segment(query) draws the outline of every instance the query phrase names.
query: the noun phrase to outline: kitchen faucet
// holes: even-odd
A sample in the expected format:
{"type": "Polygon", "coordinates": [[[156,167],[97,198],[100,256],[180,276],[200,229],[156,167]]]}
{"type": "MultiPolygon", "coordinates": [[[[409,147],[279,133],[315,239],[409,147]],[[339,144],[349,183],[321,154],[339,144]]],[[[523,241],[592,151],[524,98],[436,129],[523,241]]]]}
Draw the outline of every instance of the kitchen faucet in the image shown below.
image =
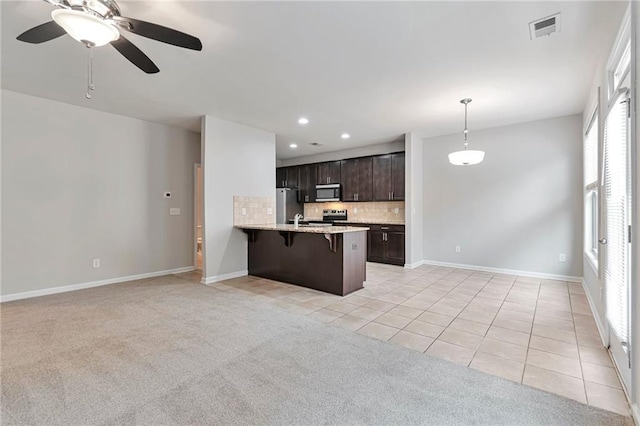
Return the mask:
{"type": "Polygon", "coordinates": [[[297,228],[299,224],[299,220],[303,218],[303,215],[299,213],[294,216],[294,226],[297,228]]]}

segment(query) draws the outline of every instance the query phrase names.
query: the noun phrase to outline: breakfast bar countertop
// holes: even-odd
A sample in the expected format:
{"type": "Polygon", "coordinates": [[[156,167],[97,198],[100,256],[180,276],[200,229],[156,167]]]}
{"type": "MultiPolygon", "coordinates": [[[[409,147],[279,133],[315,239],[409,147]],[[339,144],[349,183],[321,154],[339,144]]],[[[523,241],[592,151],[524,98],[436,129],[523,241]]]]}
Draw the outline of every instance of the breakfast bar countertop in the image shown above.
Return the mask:
{"type": "Polygon", "coordinates": [[[340,226],[317,226],[303,225],[296,227],[295,225],[285,224],[258,224],[254,225],[240,225],[234,226],[239,229],[254,230],[281,231],[284,232],[310,233],[319,234],[340,234],[354,232],[368,231],[370,229],[366,227],[340,226]]]}
{"type": "Polygon", "coordinates": [[[379,220],[357,219],[354,220],[336,220],[334,223],[342,224],[343,223],[362,225],[405,225],[405,220],[379,220]]]}

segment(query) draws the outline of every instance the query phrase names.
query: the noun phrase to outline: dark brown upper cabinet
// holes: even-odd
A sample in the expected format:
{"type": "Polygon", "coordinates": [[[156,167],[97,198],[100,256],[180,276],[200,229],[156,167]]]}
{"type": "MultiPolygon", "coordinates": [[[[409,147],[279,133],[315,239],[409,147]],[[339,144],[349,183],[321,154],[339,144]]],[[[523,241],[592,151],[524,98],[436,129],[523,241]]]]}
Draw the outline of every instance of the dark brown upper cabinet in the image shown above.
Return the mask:
{"type": "Polygon", "coordinates": [[[405,153],[397,153],[395,154],[382,155],[373,158],[373,201],[400,201],[405,199],[405,153]]]}
{"type": "Polygon", "coordinates": [[[391,167],[392,175],[392,200],[396,201],[400,201],[405,200],[405,153],[398,153],[396,154],[392,154],[392,163],[391,167]]]}
{"type": "Polygon", "coordinates": [[[341,183],[341,161],[334,161],[330,162],[321,163],[317,164],[317,184],[332,184],[341,183]]]}
{"type": "Polygon", "coordinates": [[[292,166],[290,167],[281,167],[276,169],[276,187],[281,188],[299,188],[299,166],[292,166]]]}
{"type": "Polygon", "coordinates": [[[276,168],[276,188],[282,188],[286,187],[286,168],[282,167],[278,168],[276,168]]]}
{"type": "Polygon", "coordinates": [[[370,157],[345,160],[341,161],[341,173],[342,197],[343,201],[371,201],[373,196],[372,192],[373,174],[373,159],[370,157]]]}
{"type": "Polygon", "coordinates": [[[302,203],[315,202],[315,188],[317,176],[317,164],[307,164],[299,166],[299,186],[298,201],[302,203]]]}

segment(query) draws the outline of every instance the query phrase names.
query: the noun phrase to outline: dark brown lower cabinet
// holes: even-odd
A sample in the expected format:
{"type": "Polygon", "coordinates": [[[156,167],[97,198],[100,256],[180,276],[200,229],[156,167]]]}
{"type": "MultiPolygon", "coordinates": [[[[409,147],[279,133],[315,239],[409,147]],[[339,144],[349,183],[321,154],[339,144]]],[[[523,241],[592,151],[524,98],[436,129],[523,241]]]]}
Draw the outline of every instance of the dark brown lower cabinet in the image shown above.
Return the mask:
{"type": "Polygon", "coordinates": [[[402,232],[385,232],[385,263],[388,263],[400,265],[404,265],[405,261],[405,235],[404,231],[402,232]]]}
{"type": "Polygon", "coordinates": [[[367,261],[372,262],[390,264],[403,266],[405,263],[405,225],[368,224],[348,223],[349,226],[364,226],[369,228],[367,239],[367,261]]]}
{"type": "Polygon", "coordinates": [[[384,263],[385,255],[385,239],[383,231],[376,231],[370,230],[368,233],[368,245],[367,260],[371,262],[379,262],[384,263]]]}

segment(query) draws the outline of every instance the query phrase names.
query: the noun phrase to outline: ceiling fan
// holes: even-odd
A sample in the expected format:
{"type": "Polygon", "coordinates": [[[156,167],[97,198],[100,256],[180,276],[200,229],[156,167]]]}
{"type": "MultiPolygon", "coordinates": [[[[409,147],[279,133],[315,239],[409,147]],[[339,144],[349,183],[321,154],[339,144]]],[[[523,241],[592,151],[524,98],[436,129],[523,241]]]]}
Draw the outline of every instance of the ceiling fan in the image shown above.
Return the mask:
{"type": "Polygon", "coordinates": [[[19,35],[17,39],[24,42],[38,44],[58,38],[66,33],[89,48],[111,44],[118,52],[144,72],[150,74],[159,72],[158,68],[148,56],[121,34],[123,29],[131,33],[183,48],[202,51],[202,43],[198,38],[170,28],[159,25],[122,16],[118,4],[113,0],[44,0],[57,7],[51,14],[53,20],[30,29],[19,35]]]}

